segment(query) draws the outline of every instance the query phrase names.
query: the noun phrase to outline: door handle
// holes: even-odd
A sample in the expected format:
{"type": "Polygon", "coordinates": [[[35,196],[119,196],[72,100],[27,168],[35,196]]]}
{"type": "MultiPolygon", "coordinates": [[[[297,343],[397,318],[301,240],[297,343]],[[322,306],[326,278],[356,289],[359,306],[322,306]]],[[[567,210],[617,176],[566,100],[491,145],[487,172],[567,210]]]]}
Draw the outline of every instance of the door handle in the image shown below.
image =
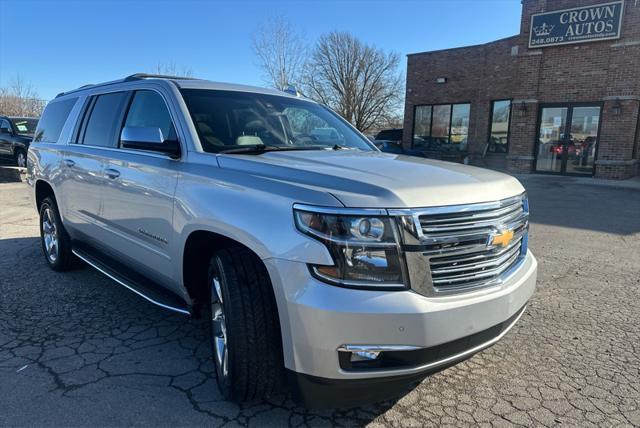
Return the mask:
{"type": "Polygon", "coordinates": [[[72,167],[76,164],[75,163],[73,160],[69,159],[65,159],[64,162],[67,167],[72,167]]]}
{"type": "Polygon", "coordinates": [[[117,170],[110,168],[109,168],[105,170],[105,174],[108,178],[113,179],[117,178],[120,176],[120,172],[117,170]]]}

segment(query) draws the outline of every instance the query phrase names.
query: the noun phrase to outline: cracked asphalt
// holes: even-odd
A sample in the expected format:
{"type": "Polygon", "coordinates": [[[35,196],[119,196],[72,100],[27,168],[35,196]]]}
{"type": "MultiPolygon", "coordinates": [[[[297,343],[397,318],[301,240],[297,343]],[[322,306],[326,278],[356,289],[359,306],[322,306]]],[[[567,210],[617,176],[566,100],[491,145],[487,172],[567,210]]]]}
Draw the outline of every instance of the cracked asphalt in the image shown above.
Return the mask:
{"type": "Polygon", "coordinates": [[[347,410],[306,411],[285,397],[240,406],[223,401],[215,385],[213,368],[202,323],[169,313],[142,300],[87,266],[62,275],[47,269],[39,246],[36,212],[30,204],[25,183],[0,183],[0,426],[54,425],[59,426],[182,425],[233,426],[363,426],[481,425],[486,426],[640,426],[640,190],[595,186],[572,178],[526,177],[525,182],[532,206],[531,247],[540,262],[538,288],[521,320],[501,342],[463,363],[425,379],[416,389],[395,400],[347,410]]]}

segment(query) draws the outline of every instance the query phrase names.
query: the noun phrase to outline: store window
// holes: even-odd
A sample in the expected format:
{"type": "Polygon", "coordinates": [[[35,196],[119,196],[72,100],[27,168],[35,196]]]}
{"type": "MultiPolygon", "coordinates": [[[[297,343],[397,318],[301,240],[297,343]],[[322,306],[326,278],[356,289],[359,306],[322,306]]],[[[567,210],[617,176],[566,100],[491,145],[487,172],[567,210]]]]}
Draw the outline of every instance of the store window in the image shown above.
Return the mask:
{"type": "Polygon", "coordinates": [[[468,133],[470,113],[470,104],[441,104],[439,105],[420,105],[415,107],[414,115],[413,138],[413,147],[416,149],[442,151],[466,151],[468,142],[468,133]]]}
{"type": "Polygon", "coordinates": [[[511,100],[497,100],[492,102],[490,132],[488,152],[496,153],[507,153],[508,151],[509,132],[511,108],[511,100]]]}

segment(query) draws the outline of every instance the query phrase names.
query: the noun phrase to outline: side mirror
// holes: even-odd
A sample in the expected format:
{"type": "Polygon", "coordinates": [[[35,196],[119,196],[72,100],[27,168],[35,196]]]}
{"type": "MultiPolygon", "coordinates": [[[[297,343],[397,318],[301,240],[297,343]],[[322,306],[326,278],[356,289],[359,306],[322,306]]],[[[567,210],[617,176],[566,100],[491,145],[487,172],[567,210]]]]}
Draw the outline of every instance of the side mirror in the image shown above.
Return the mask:
{"type": "Polygon", "coordinates": [[[166,154],[173,158],[178,158],[180,155],[180,146],[178,140],[165,140],[160,128],[154,127],[124,127],[121,133],[120,139],[122,147],[126,148],[158,152],[166,154]]]}
{"type": "Polygon", "coordinates": [[[0,129],[0,134],[10,134],[12,133],[10,129],[5,127],[1,128],[0,129]]]}

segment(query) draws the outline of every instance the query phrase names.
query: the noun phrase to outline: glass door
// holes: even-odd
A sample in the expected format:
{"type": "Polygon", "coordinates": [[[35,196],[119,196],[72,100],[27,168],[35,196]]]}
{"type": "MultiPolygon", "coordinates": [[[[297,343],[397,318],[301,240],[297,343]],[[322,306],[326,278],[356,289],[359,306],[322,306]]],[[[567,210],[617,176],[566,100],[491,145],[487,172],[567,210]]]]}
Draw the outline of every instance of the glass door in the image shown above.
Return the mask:
{"type": "Polygon", "coordinates": [[[543,106],[540,111],[540,121],[536,151],[536,172],[542,172],[575,175],[593,175],[594,169],[600,119],[601,107],[590,105],[562,105],[560,106],[543,106]]]}
{"type": "Polygon", "coordinates": [[[536,172],[545,172],[562,173],[562,164],[568,111],[568,107],[542,107],[540,114],[540,123],[538,133],[538,140],[536,156],[536,172]]]}
{"type": "Polygon", "coordinates": [[[571,117],[571,126],[568,143],[566,149],[566,163],[565,172],[568,174],[592,175],[594,170],[596,149],[598,138],[598,133],[600,118],[600,106],[589,106],[587,107],[576,107],[572,108],[571,117]]]}

